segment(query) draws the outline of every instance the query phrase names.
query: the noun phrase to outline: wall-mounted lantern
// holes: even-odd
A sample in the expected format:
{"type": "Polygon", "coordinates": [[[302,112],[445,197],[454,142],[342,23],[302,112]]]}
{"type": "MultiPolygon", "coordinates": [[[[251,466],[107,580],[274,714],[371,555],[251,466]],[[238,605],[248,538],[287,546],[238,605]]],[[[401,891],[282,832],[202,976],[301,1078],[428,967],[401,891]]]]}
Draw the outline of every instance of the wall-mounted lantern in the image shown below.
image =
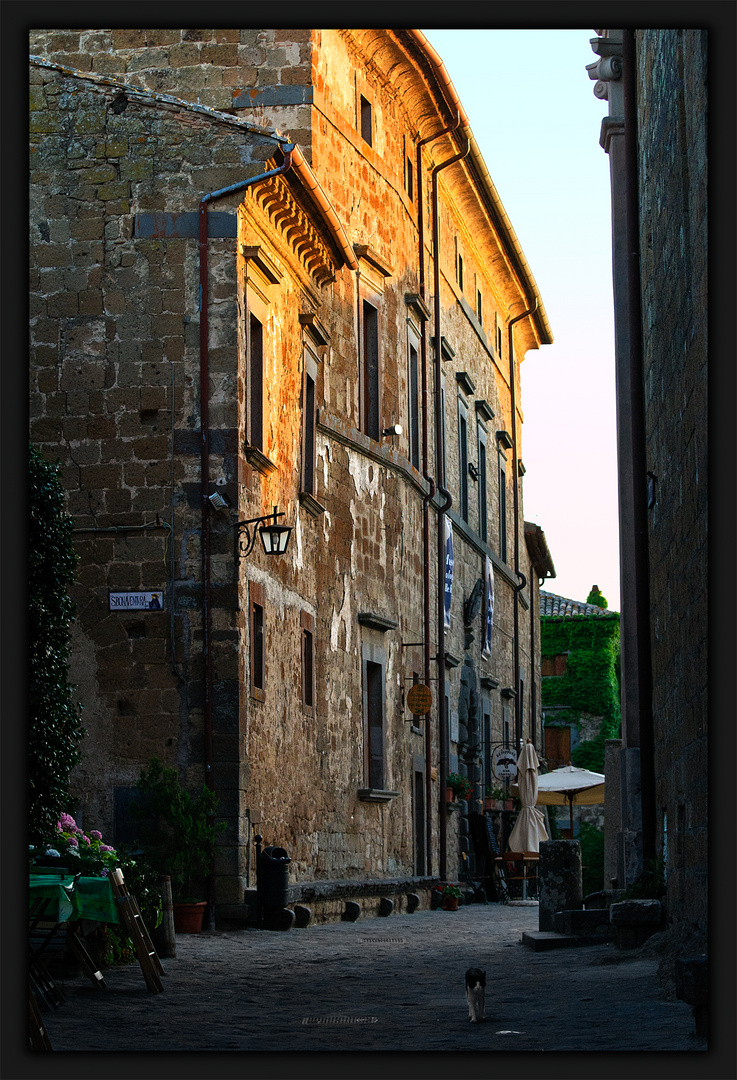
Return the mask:
{"type": "Polygon", "coordinates": [[[247,557],[251,552],[255,543],[257,532],[260,536],[263,547],[266,554],[280,555],[286,552],[292,527],[278,523],[278,518],[285,516],[283,512],[276,512],[278,507],[274,506],[273,514],[237,522],[234,528],[244,531],[245,537],[239,537],[237,548],[239,557],[247,557]]]}

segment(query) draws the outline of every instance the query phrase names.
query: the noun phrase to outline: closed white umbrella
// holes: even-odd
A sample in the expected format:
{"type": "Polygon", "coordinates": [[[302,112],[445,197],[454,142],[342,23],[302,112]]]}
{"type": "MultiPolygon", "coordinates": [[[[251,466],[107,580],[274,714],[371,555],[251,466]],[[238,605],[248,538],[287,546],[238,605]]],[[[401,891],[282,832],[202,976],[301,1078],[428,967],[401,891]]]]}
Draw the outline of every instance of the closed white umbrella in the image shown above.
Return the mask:
{"type": "Polygon", "coordinates": [[[508,851],[539,852],[539,843],[548,839],[542,811],[537,809],[539,776],[538,772],[539,762],[533,744],[528,740],[522,748],[517,761],[517,785],[522,807],[508,840],[508,851]]]}
{"type": "Polygon", "coordinates": [[[573,805],[596,805],[604,802],[605,776],[595,772],[569,765],[538,777],[537,805],[570,805],[570,818],[571,836],[573,831],[573,805]]]}

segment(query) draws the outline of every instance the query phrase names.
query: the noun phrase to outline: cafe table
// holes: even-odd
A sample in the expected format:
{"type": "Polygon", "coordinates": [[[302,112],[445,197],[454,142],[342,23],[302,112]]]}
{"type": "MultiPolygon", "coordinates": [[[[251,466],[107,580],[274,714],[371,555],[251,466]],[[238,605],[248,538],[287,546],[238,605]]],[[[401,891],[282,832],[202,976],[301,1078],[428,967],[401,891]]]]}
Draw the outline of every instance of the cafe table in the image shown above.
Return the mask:
{"type": "Polygon", "coordinates": [[[116,923],[120,922],[115,900],[110,883],[106,877],[85,877],[38,867],[29,876],[29,928],[30,972],[33,983],[47,1004],[56,1007],[64,998],[41,959],[42,954],[64,923],[68,927],[67,942],[77,957],[84,973],[98,989],[106,989],[103,976],[86,949],[80,930],[82,920],[116,923]]]}

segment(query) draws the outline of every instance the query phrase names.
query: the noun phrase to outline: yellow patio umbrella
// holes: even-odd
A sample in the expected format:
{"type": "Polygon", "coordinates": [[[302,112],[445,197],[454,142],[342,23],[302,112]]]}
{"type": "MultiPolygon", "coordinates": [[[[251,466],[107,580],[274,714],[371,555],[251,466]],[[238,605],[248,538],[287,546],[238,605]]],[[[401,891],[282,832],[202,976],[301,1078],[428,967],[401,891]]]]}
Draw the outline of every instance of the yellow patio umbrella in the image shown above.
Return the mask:
{"type": "Polygon", "coordinates": [[[538,777],[538,788],[537,805],[569,805],[571,836],[573,832],[573,805],[596,805],[604,802],[605,786],[605,775],[569,765],[538,777]]]}

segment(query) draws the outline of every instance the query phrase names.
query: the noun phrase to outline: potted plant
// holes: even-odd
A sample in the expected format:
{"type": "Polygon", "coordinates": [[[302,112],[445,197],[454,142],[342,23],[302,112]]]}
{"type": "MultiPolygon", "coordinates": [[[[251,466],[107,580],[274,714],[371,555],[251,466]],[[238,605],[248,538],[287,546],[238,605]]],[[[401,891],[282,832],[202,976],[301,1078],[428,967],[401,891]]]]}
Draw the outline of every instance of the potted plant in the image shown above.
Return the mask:
{"type": "Polygon", "coordinates": [[[451,790],[454,798],[457,800],[464,800],[469,798],[473,790],[471,782],[467,778],[455,773],[450,773],[447,777],[447,788],[451,790]]]}
{"type": "Polygon", "coordinates": [[[485,792],[485,809],[490,810],[513,810],[514,802],[503,785],[488,786],[487,785],[485,792]]]}
{"type": "Polygon", "coordinates": [[[437,888],[441,898],[441,907],[445,910],[453,911],[458,909],[459,903],[462,896],[462,892],[459,885],[449,882],[443,882],[437,888]]]}
{"type": "Polygon", "coordinates": [[[150,864],[161,874],[169,874],[171,881],[175,928],[179,932],[200,932],[207,901],[203,899],[204,883],[208,876],[214,854],[217,834],[226,828],[225,822],[214,822],[213,815],[219,800],[205,784],[194,798],[183,788],[176,769],[166,769],[155,756],[140,774],[138,786],[141,797],[131,810],[138,823],[140,842],[150,864]]]}

